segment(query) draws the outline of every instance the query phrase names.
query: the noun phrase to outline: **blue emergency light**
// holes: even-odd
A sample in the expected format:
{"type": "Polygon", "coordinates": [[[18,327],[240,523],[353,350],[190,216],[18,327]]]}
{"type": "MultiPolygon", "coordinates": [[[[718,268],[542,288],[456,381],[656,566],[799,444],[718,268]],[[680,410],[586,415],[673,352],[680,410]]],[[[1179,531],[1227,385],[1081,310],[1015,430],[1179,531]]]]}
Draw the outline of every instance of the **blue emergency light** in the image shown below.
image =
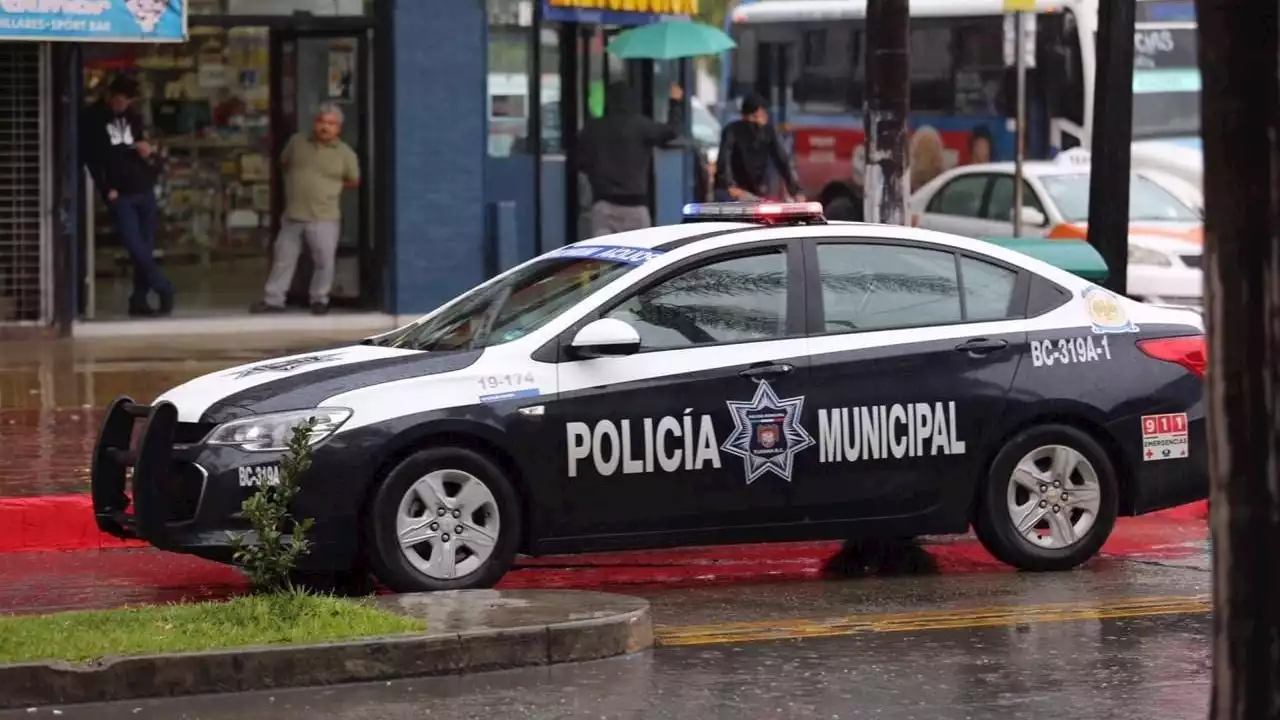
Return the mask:
{"type": "Polygon", "coordinates": [[[769,203],[720,202],[716,203],[690,203],[685,205],[682,213],[684,222],[713,221],[737,221],[764,224],[826,224],[822,203],[817,202],[769,203]]]}

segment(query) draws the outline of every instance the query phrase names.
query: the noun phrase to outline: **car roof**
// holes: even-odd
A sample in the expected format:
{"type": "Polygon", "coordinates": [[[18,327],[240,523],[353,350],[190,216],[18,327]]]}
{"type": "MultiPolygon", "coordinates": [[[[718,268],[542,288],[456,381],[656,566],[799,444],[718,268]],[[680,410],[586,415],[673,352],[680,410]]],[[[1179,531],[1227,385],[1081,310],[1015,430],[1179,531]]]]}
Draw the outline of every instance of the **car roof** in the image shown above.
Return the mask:
{"type": "Polygon", "coordinates": [[[585,247],[594,245],[631,247],[657,250],[687,256],[759,241],[803,238],[860,239],[922,242],[988,257],[1034,272],[1068,288],[1080,289],[1089,283],[1078,276],[1020,252],[981,240],[908,226],[855,222],[831,221],[824,224],[784,224],[770,225],[740,222],[700,222],[666,226],[659,226],[600,237],[574,244],[585,247]]]}
{"type": "Polygon", "coordinates": [[[737,222],[697,222],[655,226],[637,230],[623,232],[579,241],[566,247],[616,246],[643,249],[661,249],[665,246],[677,245],[695,237],[739,230],[758,228],[756,224],[737,222]]]}
{"type": "MultiPolygon", "coordinates": [[[[1031,175],[1039,177],[1074,175],[1088,175],[1090,171],[1089,165],[1077,165],[1058,163],[1051,161],[1027,161],[1023,163],[1024,175],[1031,175]]],[[[944,174],[957,176],[967,174],[978,174],[986,172],[1012,174],[1016,171],[1016,165],[1012,162],[996,162],[990,163],[964,165],[953,168],[944,174]]]]}

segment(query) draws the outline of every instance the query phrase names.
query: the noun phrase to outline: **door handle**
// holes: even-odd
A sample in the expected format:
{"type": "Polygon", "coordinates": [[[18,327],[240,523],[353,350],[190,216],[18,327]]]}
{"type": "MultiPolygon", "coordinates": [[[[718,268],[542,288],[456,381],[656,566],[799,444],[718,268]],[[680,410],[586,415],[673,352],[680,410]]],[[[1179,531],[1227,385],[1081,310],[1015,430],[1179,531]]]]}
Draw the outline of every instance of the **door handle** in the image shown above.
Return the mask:
{"type": "Polygon", "coordinates": [[[740,372],[739,375],[757,382],[763,379],[771,377],[789,374],[794,370],[794,366],[786,363],[770,363],[768,364],[753,366],[740,372]]]}
{"type": "Polygon", "coordinates": [[[975,338],[962,343],[956,346],[955,350],[969,353],[974,356],[979,356],[989,354],[1003,349],[1008,346],[1008,342],[1004,340],[994,340],[983,338],[975,338]]]}

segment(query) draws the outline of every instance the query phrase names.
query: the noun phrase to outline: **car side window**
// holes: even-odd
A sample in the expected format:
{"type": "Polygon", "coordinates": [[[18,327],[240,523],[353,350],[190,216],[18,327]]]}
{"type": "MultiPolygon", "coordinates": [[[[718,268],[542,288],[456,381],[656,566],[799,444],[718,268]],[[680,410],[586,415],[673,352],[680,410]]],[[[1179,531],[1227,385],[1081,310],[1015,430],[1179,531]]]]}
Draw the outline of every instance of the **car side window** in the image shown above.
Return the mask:
{"type": "Polygon", "coordinates": [[[989,178],[989,174],[961,176],[947,183],[930,199],[925,212],[929,213],[972,218],[980,218],[983,197],[989,178]]]}
{"type": "Polygon", "coordinates": [[[953,253],[906,246],[850,243],[817,245],[817,257],[821,279],[825,333],[886,329],[959,322],[962,316],[955,258],[953,253]]]}
{"type": "Polygon", "coordinates": [[[641,350],[670,349],[731,342],[742,342],[785,337],[787,325],[787,257],[785,248],[772,248],[765,252],[714,261],[691,268],[639,292],[608,312],[607,317],[623,320],[635,327],[641,339],[641,350]]]}
{"type": "MultiPolygon", "coordinates": [[[[995,179],[992,185],[990,199],[985,217],[993,221],[1012,222],[1013,218],[1014,194],[1014,182],[1011,176],[1000,176],[995,179]]],[[[1028,182],[1023,180],[1024,196],[1024,206],[1032,208],[1044,214],[1044,209],[1037,194],[1028,182]]]]}
{"type": "Polygon", "coordinates": [[[1013,299],[1018,277],[1015,271],[987,262],[968,257],[961,257],[961,276],[965,302],[965,319],[971,321],[1003,320],[1012,316],[1013,299]]]}

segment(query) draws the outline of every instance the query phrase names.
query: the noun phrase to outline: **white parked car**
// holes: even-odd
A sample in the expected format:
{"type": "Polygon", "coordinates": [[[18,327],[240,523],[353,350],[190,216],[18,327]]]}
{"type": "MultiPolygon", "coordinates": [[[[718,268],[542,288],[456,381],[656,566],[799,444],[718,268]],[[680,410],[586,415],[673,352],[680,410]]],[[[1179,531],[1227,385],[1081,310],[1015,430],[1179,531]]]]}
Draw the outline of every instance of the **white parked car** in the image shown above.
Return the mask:
{"type": "MultiPolygon", "coordinates": [[[[1131,296],[1155,303],[1197,306],[1201,304],[1203,232],[1202,213],[1164,173],[1140,170],[1134,172],[1130,186],[1129,289],[1131,296]]],[[[919,227],[973,237],[1006,237],[1014,235],[1013,220],[1015,164],[1011,163],[965,165],[945,172],[919,189],[911,198],[911,223],[919,227]]],[[[1076,155],[1061,161],[1031,161],[1024,163],[1023,236],[1085,239],[1087,231],[1090,167],[1076,155]]]]}

